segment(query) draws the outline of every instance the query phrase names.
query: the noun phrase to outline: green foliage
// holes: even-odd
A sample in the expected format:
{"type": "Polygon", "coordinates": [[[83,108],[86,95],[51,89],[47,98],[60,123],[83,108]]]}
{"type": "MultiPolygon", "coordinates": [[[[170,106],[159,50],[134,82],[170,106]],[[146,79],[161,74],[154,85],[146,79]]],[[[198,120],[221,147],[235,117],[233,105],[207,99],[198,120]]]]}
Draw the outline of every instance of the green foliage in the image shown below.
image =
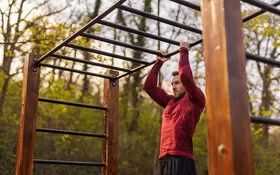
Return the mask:
{"type": "MultiPolygon", "coordinates": [[[[158,105],[145,97],[140,98],[138,109],[140,113],[136,129],[129,133],[127,129],[131,120],[134,115],[132,108],[125,100],[121,92],[119,100],[120,105],[119,128],[119,143],[118,162],[119,174],[138,174],[153,174],[153,163],[156,153],[159,139],[160,121],[160,113],[158,105]]],[[[40,159],[69,160],[99,162],[101,161],[101,152],[102,144],[101,140],[88,137],[83,137],[61,134],[50,134],[37,132],[35,144],[35,158],[40,159]]],[[[38,110],[37,127],[62,129],[88,132],[103,133],[102,119],[103,113],[96,110],[39,102],[38,110]]],[[[10,84],[3,116],[0,117],[1,133],[0,147],[1,163],[1,174],[13,174],[15,163],[18,123],[20,106],[21,82],[12,81],[10,84]]],[[[280,143],[279,132],[275,132],[269,136],[269,147],[263,147],[261,142],[263,135],[262,128],[256,129],[252,127],[255,170],[256,174],[279,174],[279,157],[280,153],[279,146],[280,143]]],[[[48,86],[41,85],[40,92],[40,97],[56,99],[100,105],[99,91],[97,94],[87,94],[81,98],[78,85],[72,85],[69,90],[65,90],[65,81],[51,79],[48,86]]],[[[197,126],[193,141],[194,143],[194,152],[197,170],[198,174],[204,174],[207,169],[207,129],[205,112],[203,114],[197,126]]],[[[100,174],[100,168],[90,168],[78,166],[70,166],[46,165],[36,164],[34,168],[34,174],[76,174],[100,174]]],[[[3,80],[3,74],[0,79],[0,85],[3,80]]]]}
{"type": "MultiPolygon", "coordinates": [[[[141,96],[141,84],[140,71],[132,76],[131,81],[127,80],[127,88],[120,92],[119,105],[119,143],[118,162],[119,174],[131,175],[152,174],[154,159],[157,155],[156,151],[159,143],[160,119],[161,116],[159,106],[153,102],[148,98],[141,96]],[[132,125],[134,118],[138,120],[132,125]],[[133,105],[132,101],[136,101],[133,105]]],[[[35,158],[40,159],[69,160],[78,161],[101,162],[101,156],[102,140],[89,137],[83,137],[64,134],[50,134],[37,132],[35,144],[35,158]]],[[[37,127],[69,130],[98,133],[103,133],[102,112],[95,110],[40,102],[38,108],[37,127]]],[[[7,175],[14,174],[18,128],[21,103],[21,81],[12,79],[9,85],[4,108],[4,112],[0,119],[0,174],[7,175]]],[[[263,128],[252,127],[255,172],[257,175],[274,174],[280,174],[279,164],[280,166],[280,143],[279,130],[269,134],[268,146],[264,148],[263,140],[264,134],[263,128]]],[[[40,89],[40,97],[97,105],[101,105],[100,88],[96,94],[86,93],[82,95],[79,84],[71,84],[69,89],[66,89],[67,85],[66,77],[58,80],[53,77],[48,80],[43,79],[40,89]]],[[[33,27],[29,28],[30,35],[30,39],[36,43],[31,47],[34,53],[43,54],[50,50],[55,45],[57,41],[66,38],[72,28],[62,24],[58,24],[52,25],[46,21],[42,20],[40,24],[36,23],[33,27]]],[[[197,126],[193,141],[194,143],[194,152],[197,170],[198,175],[203,174],[207,171],[207,126],[206,115],[204,112],[197,126]]],[[[74,175],[100,174],[100,168],[75,166],[43,165],[39,164],[34,166],[34,175],[46,174],[57,175],[61,174],[74,175]]],[[[274,35],[273,47],[280,47],[279,35],[280,30],[274,26],[266,25],[270,18],[265,14],[245,24],[251,30],[259,32],[261,38],[266,38],[274,35]]],[[[129,39],[137,45],[142,46],[146,45],[144,38],[139,37],[129,39]]],[[[85,39],[81,38],[79,40],[75,40],[74,43],[88,47],[94,47],[93,43],[89,44],[85,39]]],[[[274,111],[270,110],[265,110],[259,111],[254,109],[255,113],[259,113],[266,116],[272,115],[274,111]]],[[[141,30],[146,31],[146,19],[142,18],[139,24],[141,30]]],[[[145,11],[151,12],[151,0],[146,1],[145,11]]],[[[0,70],[0,86],[2,87],[4,78],[4,74],[0,70]]],[[[135,58],[141,58],[141,53],[134,51],[133,54],[135,58]]],[[[200,62],[202,57],[202,52],[197,52],[196,56],[200,62]]],[[[95,26],[94,31],[101,32],[101,26],[95,26]]],[[[246,37],[246,45],[254,45],[246,37]]],[[[14,52],[6,52],[6,56],[14,56],[14,52]]],[[[252,101],[258,98],[252,95],[251,94],[252,101]]],[[[202,76],[197,73],[196,77],[201,78],[202,76]]],[[[102,60],[101,55],[96,58],[102,60]]],[[[135,64],[131,68],[139,66],[135,64]]]]}
{"type": "Polygon", "coordinates": [[[254,133],[253,138],[253,149],[255,172],[256,175],[264,175],[269,174],[273,175],[280,174],[280,167],[279,169],[280,161],[279,157],[280,155],[280,146],[279,148],[280,140],[280,134],[279,130],[275,130],[269,137],[269,145],[266,147],[263,146],[261,137],[263,136],[260,132],[254,133]]]}
{"type": "MultiPolygon", "coordinates": [[[[279,69],[267,64],[257,63],[257,64],[250,62],[247,66],[247,68],[256,68],[249,71],[248,85],[250,101],[250,112],[252,115],[269,117],[277,115],[279,112],[279,100],[277,100],[277,95],[279,92],[279,69]]],[[[246,50],[252,53],[260,55],[274,60],[279,61],[279,46],[280,30],[279,19],[273,15],[265,13],[245,23],[244,26],[245,42],[246,50]]],[[[271,131],[271,126],[267,125],[255,124],[251,126],[253,141],[253,149],[255,170],[255,174],[279,174],[279,149],[280,151],[279,142],[279,131],[271,131]],[[275,146],[276,141],[279,145],[275,146]]],[[[244,14],[251,14],[253,11],[244,11],[244,14]]]]}
{"type": "MultiPolygon", "coordinates": [[[[20,109],[21,105],[20,104],[21,88],[18,83],[12,80],[11,80],[8,87],[9,91],[6,96],[6,102],[4,106],[4,112],[2,116],[0,116],[0,169],[1,175],[7,175],[14,174],[15,161],[16,155],[17,140],[17,136],[19,120],[20,109]]],[[[0,85],[2,85],[4,80],[4,74],[1,70],[0,73],[0,85]]]]}
{"type": "Polygon", "coordinates": [[[34,41],[34,45],[32,47],[32,53],[36,54],[43,55],[53,48],[56,44],[58,40],[59,41],[64,38],[66,38],[66,34],[69,33],[68,26],[65,25],[67,24],[56,24],[52,25],[48,24],[48,21],[42,21],[41,23],[37,24],[32,27],[29,28],[30,34],[30,39],[34,41]]]}
{"type": "Polygon", "coordinates": [[[119,164],[118,166],[119,170],[119,174],[133,175],[136,174],[153,174],[153,161],[156,154],[158,143],[159,138],[160,122],[160,114],[158,111],[158,106],[154,102],[150,101],[141,103],[140,107],[137,107],[140,112],[140,114],[136,128],[131,132],[133,133],[128,133],[128,129],[130,121],[135,114],[133,112],[132,107],[127,104],[122,103],[124,102],[120,98],[120,105],[125,105],[120,107],[120,114],[124,112],[121,110],[128,108],[128,111],[124,117],[124,115],[120,115],[119,132],[119,164]]]}
{"type": "Polygon", "coordinates": [[[207,142],[207,126],[206,113],[204,112],[201,116],[199,123],[197,125],[195,133],[193,139],[193,145],[195,160],[197,172],[197,174],[202,175],[208,170],[207,157],[208,159],[207,142]]]}
{"type": "MultiPolygon", "coordinates": [[[[101,162],[102,139],[62,134],[53,135],[55,134],[37,133],[35,153],[35,158],[45,159],[64,160],[91,162],[101,162]]],[[[59,129],[77,131],[96,133],[103,134],[102,112],[96,110],[73,107],[49,103],[39,103],[37,127],[59,129]]],[[[57,80],[51,84],[48,88],[41,91],[40,96],[47,98],[67,101],[78,102],[82,99],[78,96],[80,95],[75,95],[78,91],[76,86],[71,86],[70,90],[66,91],[64,88],[66,83],[62,80],[57,80]]],[[[46,172],[53,174],[97,174],[101,170],[98,168],[93,169],[91,168],[83,168],[79,167],[63,168],[60,166],[56,166],[51,169],[47,166],[36,165],[34,171],[39,174],[46,172]]],[[[79,102],[97,105],[93,103],[94,96],[88,96],[84,98],[79,102]]]]}

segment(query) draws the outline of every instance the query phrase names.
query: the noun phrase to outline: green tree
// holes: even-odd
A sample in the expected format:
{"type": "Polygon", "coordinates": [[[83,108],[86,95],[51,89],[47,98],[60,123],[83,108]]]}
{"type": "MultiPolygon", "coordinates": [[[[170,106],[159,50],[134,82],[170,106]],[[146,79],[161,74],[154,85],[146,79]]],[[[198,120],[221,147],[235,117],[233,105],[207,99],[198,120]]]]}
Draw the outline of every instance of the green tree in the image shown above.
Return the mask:
{"type": "MultiPolygon", "coordinates": [[[[6,97],[7,101],[3,107],[4,108],[2,116],[0,118],[0,138],[1,136],[0,143],[0,170],[1,174],[6,175],[14,174],[14,171],[16,155],[17,137],[18,127],[19,119],[18,121],[19,111],[21,106],[20,102],[21,94],[21,82],[19,82],[12,80],[7,89],[9,89],[8,94],[7,92],[6,97]]],[[[0,71],[0,85],[3,85],[4,81],[4,73],[0,71]]]]}
{"type": "Polygon", "coordinates": [[[0,12],[0,34],[3,39],[3,61],[1,66],[1,70],[5,73],[4,82],[1,87],[0,100],[0,117],[3,113],[3,106],[5,102],[5,98],[7,93],[9,81],[11,80],[11,78],[19,73],[19,69],[16,69],[14,73],[11,73],[11,68],[12,62],[16,60],[15,58],[26,54],[26,44],[32,42],[41,42],[37,40],[30,40],[27,34],[28,30],[43,19],[60,13],[67,7],[62,7],[58,8],[51,5],[50,0],[47,0],[41,3],[35,3],[36,5],[32,6],[28,1],[24,0],[13,0],[8,2],[6,6],[1,7],[0,12]],[[36,11],[43,8],[50,9],[44,13],[36,13],[36,11]],[[25,10],[27,6],[31,6],[29,12],[25,10]]]}
{"type": "MultiPolygon", "coordinates": [[[[277,93],[279,93],[279,83],[280,74],[279,69],[271,65],[255,62],[247,61],[248,84],[250,103],[250,109],[251,115],[267,117],[269,118],[275,116],[279,113],[279,100],[277,100],[277,93]]],[[[269,14],[265,14],[251,20],[244,25],[245,43],[246,50],[251,53],[265,57],[273,60],[280,61],[279,57],[280,53],[279,48],[280,44],[279,40],[280,36],[280,27],[278,18],[269,14]]],[[[275,148],[271,142],[274,138],[274,134],[269,132],[271,127],[268,125],[253,124],[252,130],[254,141],[254,152],[255,170],[256,174],[278,174],[276,168],[274,168],[277,163],[270,160],[277,160],[279,156],[279,147],[275,148]]],[[[249,12],[243,12],[246,14],[249,12]]]]}

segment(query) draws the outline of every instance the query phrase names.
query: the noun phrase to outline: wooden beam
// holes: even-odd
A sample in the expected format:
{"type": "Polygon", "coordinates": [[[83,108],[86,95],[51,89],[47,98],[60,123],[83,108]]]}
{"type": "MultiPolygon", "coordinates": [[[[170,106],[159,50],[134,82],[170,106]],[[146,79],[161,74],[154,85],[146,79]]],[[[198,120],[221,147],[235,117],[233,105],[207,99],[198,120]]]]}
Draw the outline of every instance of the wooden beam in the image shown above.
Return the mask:
{"type": "Polygon", "coordinates": [[[22,92],[22,97],[20,121],[19,125],[18,140],[17,151],[16,168],[15,175],[32,175],[33,173],[34,146],[35,139],[36,125],[37,110],[38,100],[39,85],[40,77],[40,67],[35,72],[33,69],[33,65],[36,59],[40,58],[38,55],[30,54],[25,58],[24,69],[23,81],[22,92]]]}
{"type": "MultiPolygon", "coordinates": [[[[117,161],[118,155],[118,104],[119,88],[119,84],[118,80],[114,80],[104,79],[104,106],[108,108],[108,111],[105,111],[104,114],[105,120],[104,118],[106,129],[106,140],[105,144],[106,152],[102,159],[106,163],[105,172],[104,171],[104,167],[102,170],[102,174],[111,175],[117,175],[118,173],[118,165],[117,161]]],[[[110,70],[106,72],[107,73],[105,74],[113,77],[117,77],[118,76],[118,72],[110,70]]]]}
{"type": "Polygon", "coordinates": [[[240,0],[202,0],[203,37],[204,45],[204,52],[206,71],[206,94],[207,112],[208,134],[209,171],[211,175],[254,175],[252,155],[252,149],[250,125],[245,69],[245,52],[243,44],[240,3],[240,0]]]}

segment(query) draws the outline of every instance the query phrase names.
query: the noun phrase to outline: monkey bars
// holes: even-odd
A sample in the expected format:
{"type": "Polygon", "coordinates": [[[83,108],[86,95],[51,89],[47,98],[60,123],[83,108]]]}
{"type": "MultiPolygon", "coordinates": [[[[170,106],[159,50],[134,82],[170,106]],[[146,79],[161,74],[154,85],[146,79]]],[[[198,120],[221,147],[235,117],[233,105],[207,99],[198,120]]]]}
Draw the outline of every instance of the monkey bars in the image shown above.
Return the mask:
{"type": "MultiPolygon", "coordinates": [[[[36,55],[30,55],[26,58],[22,98],[22,108],[19,133],[16,167],[16,175],[25,174],[31,175],[33,171],[33,163],[46,164],[57,164],[72,165],[95,166],[102,167],[102,173],[107,174],[117,174],[117,156],[118,82],[119,79],[132,74],[154,63],[154,60],[148,61],[102,50],[78,44],[72,41],[79,37],[85,38],[89,42],[96,41],[107,43],[127,49],[135,50],[152,55],[160,55],[159,51],[148,48],[138,46],[110,38],[91,33],[87,30],[96,24],[138,35],[143,36],[148,40],[150,39],[161,41],[178,47],[180,42],[129,27],[103,19],[116,10],[121,10],[133,15],[137,15],[171,26],[192,32],[194,34],[202,35],[201,39],[190,44],[191,47],[200,44],[204,39],[205,43],[206,73],[208,77],[207,102],[208,107],[207,115],[213,117],[217,117],[216,123],[212,123],[213,118],[208,118],[209,122],[208,126],[210,133],[208,138],[210,145],[210,157],[209,170],[214,174],[238,174],[243,175],[252,174],[253,170],[252,161],[248,145],[243,148],[239,146],[243,141],[236,138],[248,138],[249,134],[249,127],[248,122],[250,118],[253,123],[261,123],[279,126],[279,120],[253,116],[247,119],[247,108],[242,108],[239,113],[238,107],[243,107],[236,104],[236,96],[240,95],[246,95],[239,99],[241,104],[247,105],[246,92],[246,86],[244,86],[244,64],[243,57],[252,60],[280,67],[280,62],[270,58],[266,58],[246,52],[242,54],[241,25],[239,27],[239,22],[246,22],[268,11],[280,16],[279,10],[276,6],[280,5],[280,1],[270,4],[254,0],[241,0],[262,9],[242,19],[241,20],[239,0],[224,1],[220,0],[216,0],[214,5],[220,5],[213,8],[214,0],[202,0],[202,7],[193,3],[182,0],[167,0],[197,11],[201,11],[203,18],[205,32],[200,29],[142,11],[124,4],[127,0],[119,0],[104,12],[89,22],[83,27],[44,55],[40,57],[36,55]],[[38,98],[40,67],[47,67],[102,78],[104,78],[104,106],[99,106],[70,102],[54,99],[38,98]],[[67,134],[101,138],[104,142],[102,157],[103,162],[86,162],[55,160],[48,160],[34,159],[34,138],[36,132],[44,132],[56,134],[67,134]],[[96,109],[104,112],[104,133],[90,133],[79,131],[70,131],[58,129],[44,128],[36,128],[37,105],[38,101],[66,105],[96,109]],[[129,69],[103,63],[80,59],[58,52],[65,48],[69,48],[89,53],[93,53],[129,62],[137,63],[140,65],[132,69],[129,69]],[[104,74],[89,72],[82,70],[54,65],[44,62],[50,58],[60,59],[112,70],[104,74]],[[214,109],[219,110],[220,108],[214,104],[221,99],[224,117],[219,114],[215,115],[214,109]],[[244,153],[249,152],[245,159],[236,159],[237,152],[244,153]],[[222,41],[215,41],[216,46],[215,48],[210,36],[221,37],[222,41]],[[244,134],[239,131],[238,125],[247,128],[244,134]],[[247,162],[247,168],[240,164],[247,162]],[[228,126],[228,128],[221,127],[217,124],[228,126]],[[229,50],[229,46],[233,46],[233,50],[229,50]],[[228,84],[232,85],[232,87],[224,86],[228,84]],[[225,24],[222,18],[228,22],[225,24]],[[233,34],[238,36],[237,40],[233,34]],[[238,25],[231,25],[231,22],[238,25]],[[123,72],[120,75],[117,71],[123,72]],[[213,31],[208,31],[211,29],[216,29],[213,31]],[[220,139],[217,135],[222,135],[220,139]],[[237,55],[240,57],[234,59],[237,55]],[[215,33],[219,31],[222,33],[215,33]],[[224,46],[225,43],[229,45],[224,46]],[[214,133],[221,132],[221,134],[214,133]],[[236,166],[237,163],[240,167],[236,166]]],[[[172,56],[180,52],[178,49],[170,52],[167,56],[172,56]]],[[[250,140],[245,144],[251,144],[250,140]]]]}

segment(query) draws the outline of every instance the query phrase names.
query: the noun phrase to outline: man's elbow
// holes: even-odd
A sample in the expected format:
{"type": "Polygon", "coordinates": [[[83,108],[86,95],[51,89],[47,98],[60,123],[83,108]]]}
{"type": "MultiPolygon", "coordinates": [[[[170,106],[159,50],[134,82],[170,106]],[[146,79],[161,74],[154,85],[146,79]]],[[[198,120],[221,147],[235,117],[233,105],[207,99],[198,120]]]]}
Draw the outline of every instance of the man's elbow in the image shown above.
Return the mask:
{"type": "Polygon", "coordinates": [[[206,99],[205,98],[204,94],[202,94],[202,98],[200,104],[201,107],[204,108],[205,108],[206,99]]]}

